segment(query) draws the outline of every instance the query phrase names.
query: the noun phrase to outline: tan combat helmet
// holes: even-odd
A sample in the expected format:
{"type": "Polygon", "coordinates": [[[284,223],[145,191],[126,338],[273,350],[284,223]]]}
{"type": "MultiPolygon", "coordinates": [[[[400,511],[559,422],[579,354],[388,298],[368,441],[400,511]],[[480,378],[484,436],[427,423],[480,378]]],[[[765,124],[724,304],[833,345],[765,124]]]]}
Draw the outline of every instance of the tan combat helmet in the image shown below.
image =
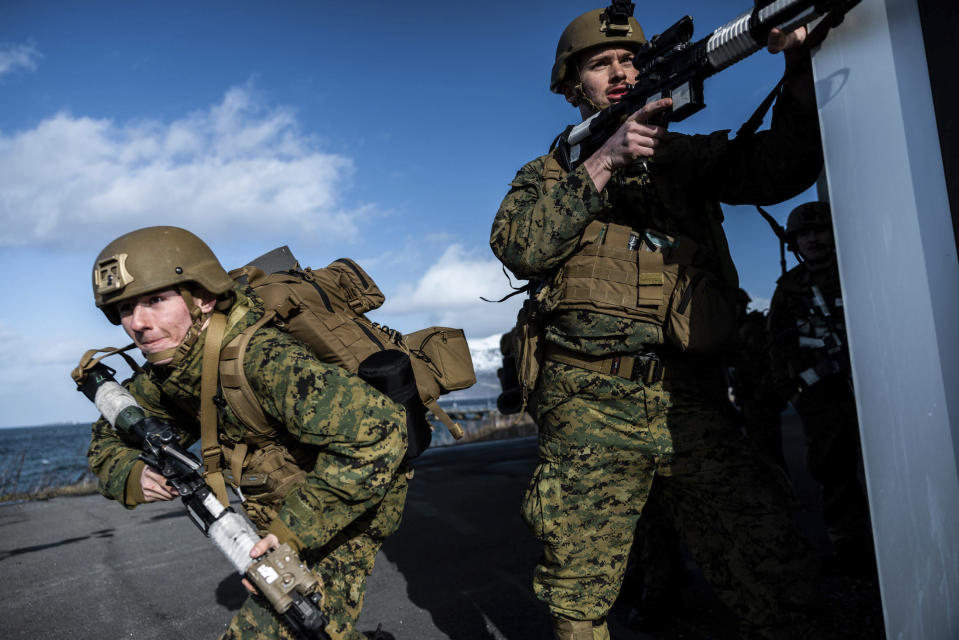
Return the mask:
{"type": "Polygon", "coordinates": [[[576,57],[583,51],[599,46],[629,45],[635,48],[646,43],[646,39],[638,21],[632,17],[633,2],[614,2],[608,8],[592,10],[574,19],[566,28],[560,38],[551,75],[550,90],[555,93],[563,93],[562,85],[568,77],[568,66],[576,61],[576,57]]]}
{"type": "MultiPolygon", "coordinates": [[[[192,232],[176,227],[158,226],[144,228],[122,235],[104,248],[96,259],[93,271],[93,289],[96,306],[101,309],[111,323],[120,325],[120,318],[116,308],[116,303],[137,298],[148,293],[172,288],[184,293],[188,284],[195,283],[216,296],[231,289],[235,284],[208,246],[192,232]]],[[[188,300],[188,306],[193,307],[192,300],[188,300]]]]}
{"type": "Polygon", "coordinates": [[[828,203],[821,200],[802,204],[793,209],[788,217],[785,233],[786,242],[794,248],[797,232],[806,229],[824,229],[831,228],[831,211],[828,203]]]}

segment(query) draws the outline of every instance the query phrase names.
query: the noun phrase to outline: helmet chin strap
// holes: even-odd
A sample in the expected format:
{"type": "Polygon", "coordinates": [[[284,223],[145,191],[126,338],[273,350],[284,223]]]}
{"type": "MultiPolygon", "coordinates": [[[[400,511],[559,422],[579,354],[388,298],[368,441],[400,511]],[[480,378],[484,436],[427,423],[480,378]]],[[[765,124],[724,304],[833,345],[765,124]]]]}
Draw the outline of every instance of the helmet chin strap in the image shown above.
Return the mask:
{"type": "Polygon", "coordinates": [[[573,87],[573,101],[574,106],[578,108],[583,105],[587,105],[594,113],[597,113],[603,109],[595,104],[588,96],[583,89],[582,83],[580,82],[573,87]]]}
{"type": "Polygon", "coordinates": [[[573,98],[572,103],[574,107],[580,108],[585,105],[595,113],[601,112],[602,108],[592,101],[586,93],[583,87],[581,69],[580,64],[581,60],[576,60],[576,67],[577,82],[572,88],[573,98]]]}
{"type": "Polygon", "coordinates": [[[196,305],[191,291],[185,285],[180,285],[177,289],[185,303],[190,314],[192,322],[185,336],[178,346],[155,353],[143,353],[147,361],[153,364],[166,360],[170,360],[169,365],[176,364],[187,354],[196,342],[209,315],[204,313],[200,307],[196,305]]]}

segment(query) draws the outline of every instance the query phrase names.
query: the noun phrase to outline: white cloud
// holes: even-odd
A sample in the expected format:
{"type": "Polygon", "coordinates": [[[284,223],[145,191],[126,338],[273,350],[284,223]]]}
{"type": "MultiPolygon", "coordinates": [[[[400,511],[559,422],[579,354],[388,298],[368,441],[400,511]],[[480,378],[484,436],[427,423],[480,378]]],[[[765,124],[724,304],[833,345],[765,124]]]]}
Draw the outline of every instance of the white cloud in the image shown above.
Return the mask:
{"type": "Polygon", "coordinates": [[[14,73],[20,70],[33,71],[37,69],[37,60],[43,56],[33,45],[29,44],[12,44],[0,45],[0,77],[14,73]]]}
{"type": "Polygon", "coordinates": [[[40,122],[35,128],[7,135],[0,133],[0,245],[102,243],[104,239],[144,225],[165,224],[184,226],[203,236],[271,234],[284,238],[295,232],[344,241],[353,237],[369,206],[357,206],[351,211],[342,201],[354,170],[350,158],[319,152],[316,140],[301,133],[292,110],[258,105],[249,86],[230,89],[219,104],[170,123],[151,121],[124,123],[60,113],[40,122]]]}
{"type": "MultiPolygon", "coordinates": [[[[4,408],[0,426],[20,426],[91,419],[97,413],[92,405],[76,388],[70,377],[70,372],[77,364],[81,356],[91,345],[124,344],[115,327],[107,325],[94,336],[85,338],[73,332],[28,334],[29,329],[9,326],[0,321],[0,402],[4,408]]],[[[111,358],[107,363],[118,371],[118,380],[128,376],[129,370],[120,358],[111,358]]]]}
{"type": "Polygon", "coordinates": [[[382,310],[383,314],[402,315],[423,315],[431,325],[463,328],[470,337],[484,337],[508,331],[513,325],[523,298],[520,294],[503,303],[484,302],[480,297],[495,300],[509,292],[508,283],[498,260],[478,257],[479,252],[468,252],[461,245],[453,244],[447,248],[435,263],[429,267],[417,283],[400,287],[387,301],[382,310]]]}

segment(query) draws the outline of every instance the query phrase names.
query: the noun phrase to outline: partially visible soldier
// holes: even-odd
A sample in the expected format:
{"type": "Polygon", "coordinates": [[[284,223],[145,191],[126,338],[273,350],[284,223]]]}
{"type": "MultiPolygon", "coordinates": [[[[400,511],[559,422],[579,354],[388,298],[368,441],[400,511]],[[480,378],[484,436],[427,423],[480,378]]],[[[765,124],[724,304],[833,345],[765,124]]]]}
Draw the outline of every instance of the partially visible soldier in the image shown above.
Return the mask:
{"type": "MultiPolygon", "coordinates": [[[[605,619],[619,591],[637,522],[654,480],[662,483],[664,507],[720,597],[741,619],[744,636],[783,639],[825,637],[824,623],[813,613],[815,558],[797,530],[790,510],[795,504],[786,476],[774,463],[754,453],[728,416],[720,352],[736,329],[735,297],[738,281],[721,226],[720,203],[771,203],[795,196],[813,183],[821,168],[818,125],[808,55],[794,48],[804,39],[805,28],[791,34],[772,33],[770,51],[792,50],[787,58],[787,77],[769,130],[731,142],[725,131],[701,137],[671,133],[648,121],[672,102],[657,100],[629,117],[604,145],[574,170],[565,170],[558,151],[533,160],[519,170],[494,220],[490,240],[493,252],[516,276],[534,281],[546,356],[530,406],[539,426],[539,463],[524,500],[523,517],[545,548],[534,575],[534,593],[549,606],[557,639],[566,640],[609,639],[605,619]],[[689,340],[717,341],[694,356],[670,340],[682,340],[640,306],[661,304],[666,292],[664,272],[680,264],[683,274],[700,273],[699,286],[689,284],[693,307],[717,310],[689,324],[689,340]]],[[[638,77],[632,55],[646,40],[635,18],[615,24],[603,10],[593,10],[573,20],[559,39],[550,87],[576,107],[583,119],[619,100],[638,77]]]]}
{"type": "Polygon", "coordinates": [[[502,334],[500,341],[500,348],[502,359],[502,366],[496,370],[501,387],[501,392],[497,399],[497,410],[504,415],[518,414],[523,408],[522,403],[522,391],[519,385],[517,370],[517,358],[515,353],[513,331],[502,334]]]}
{"type": "Polygon", "coordinates": [[[787,404],[778,395],[772,381],[768,351],[767,316],[760,310],[747,311],[751,300],[746,292],[739,289],[743,297],[737,347],[730,355],[728,365],[731,371],[731,384],[735,403],[740,412],[744,432],[757,447],[785,470],[787,468],[783,452],[781,414],[787,404]]]}
{"type": "MultiPolygon", "coordinates": [[[[204,451],[208,483],[216,489],[209,460],[223,461],[230,483],[242,485],[245,511],[264,537],[250,553],[255,558],[281,543],[289,543],[321,578],[328,635],[337,640],[355,640],[366,637],[353,628],[363,602],[365,583],[383,540],[398,528],[408,486],[402,462],[407,444],[404,409],[353,375],[318,360],[306,346],[269,324],[254,331],[244,358],[244,371],[273,429],[272,433],[254,432],[239,420],[217,391],[213,459],[204,451]]],[[[149,227],[120,236],[100,252],[94,264],[94,299],[109,321],[121,325],[149,362],[124,384],[148,414],[176,426],[186,447],[200,438],[201,380],[204,366],[217,368],[221,349],[265,314],[263,304],[251,290],[232,281],[208,246],[192,233],[175,227],[149,227]],[[211,355],[204,357],[209,342],[211,355]]],[[[142,503],[173,499],[177,493],[155,469],[138,460],[139,448],[101,418],[94,424],[88,458],[103,494],[130,509],[142,503]]],[[[255,596],[248,598],[222,637],[228,639],[292,638],[264,601],[255,596]]]]}
{"type": "Polygon", "coordinates": [[[856,573],[871,572],[874,561],[867,496],[860,475],[861,455],[857,415],[850,371],[841,292],[829,206],[827,202],[811,202],[796,207],[788,217],[786,235],[790,247],[804,260],[780,278],[772,300],[769,317],[770,349],[774,379],[779,397],[792,402],[801,419],[807,447],[806,464],[811,476],[821,485],[823,515],[835,553],[835,562],[839,570],[856,573]]]}

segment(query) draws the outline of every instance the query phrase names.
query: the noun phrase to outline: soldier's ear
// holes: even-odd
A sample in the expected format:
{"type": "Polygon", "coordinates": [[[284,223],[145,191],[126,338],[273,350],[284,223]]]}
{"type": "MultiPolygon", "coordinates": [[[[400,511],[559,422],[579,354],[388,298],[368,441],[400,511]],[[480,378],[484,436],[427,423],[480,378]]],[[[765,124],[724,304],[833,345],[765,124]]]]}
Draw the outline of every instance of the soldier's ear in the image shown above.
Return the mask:
{"type": "Polygon", "coordinates": [[[216,296],[210,292],[202,288],[199,288],[191,294],[193,295],[195,303],[200,309],[202,313],[206,314],[211,312],[216,304],[216,296]]]}
{"type": "Polygon", "coordinates": [[[581,101],[582,91],[581,85],[578,83],[572,83],[567,81],[562,84],[562,92],[567,101],[574,107],[578,107],[581,101]]]}

